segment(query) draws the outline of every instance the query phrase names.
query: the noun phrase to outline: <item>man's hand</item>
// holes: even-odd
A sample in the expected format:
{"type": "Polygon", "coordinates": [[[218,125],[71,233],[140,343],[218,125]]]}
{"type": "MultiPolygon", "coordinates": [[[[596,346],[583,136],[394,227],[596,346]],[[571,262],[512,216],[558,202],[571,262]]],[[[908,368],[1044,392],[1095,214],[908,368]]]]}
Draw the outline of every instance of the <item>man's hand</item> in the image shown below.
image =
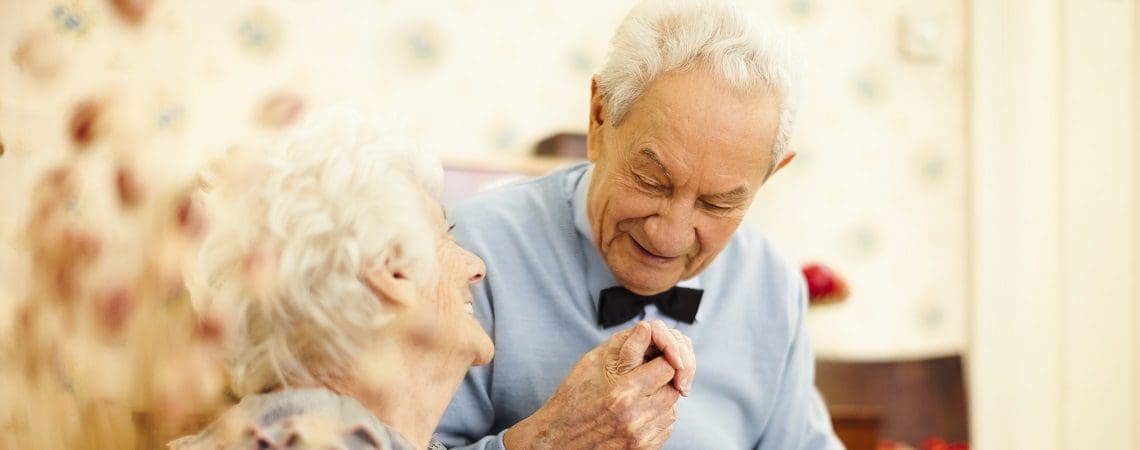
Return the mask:
{"type": "Polygon", "coordinates": [[[543,448],[571,449],[582,448],[632,448],[647,449],[660,448],[671,434],[675,415],[675,404],[680,395],[688,395],[697,364],[690,339],[676,330],[668,329],[662,321],[640,322],[634,327],[617,333],[582,357],[546,404],[532,415],[510,428],[504,436],[504,445],[511,450],[543,448]]]}

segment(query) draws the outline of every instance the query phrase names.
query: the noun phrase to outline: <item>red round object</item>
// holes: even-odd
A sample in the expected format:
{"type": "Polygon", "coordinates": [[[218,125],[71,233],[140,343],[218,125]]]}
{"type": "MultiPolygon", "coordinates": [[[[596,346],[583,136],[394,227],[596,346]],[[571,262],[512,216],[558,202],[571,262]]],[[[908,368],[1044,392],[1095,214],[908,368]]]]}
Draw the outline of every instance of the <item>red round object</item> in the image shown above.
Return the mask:
{"type": "Polygon", "coordinates": [[[803,273],[808,286],[809,294],[810,299],[842,294],[842,286],[842,282],[833,271],[824,265],[812,263],[808,264],[803,267],[803,273]]]}
{"type": "Polygon", "coordinates": [[[942,439],[934,437],[927,437],[921,441],[919,446],[920,450],[949,450],[949,445],[942,439]]]}

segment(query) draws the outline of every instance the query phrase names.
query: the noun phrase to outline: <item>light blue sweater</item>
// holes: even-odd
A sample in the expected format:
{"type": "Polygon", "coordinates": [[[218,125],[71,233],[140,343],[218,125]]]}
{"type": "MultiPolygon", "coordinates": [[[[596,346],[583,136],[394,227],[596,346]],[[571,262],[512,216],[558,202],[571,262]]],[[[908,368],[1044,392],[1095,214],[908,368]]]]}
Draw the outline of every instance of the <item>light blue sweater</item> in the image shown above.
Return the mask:
{"type": "MultiPolygon", "coordinates": [[[[617,285],[593,243],[584,203],[593,166],[582,163],[527,182],[483,193],[454,207],[449,213],[460,244],[486,260],[486,280],[475,288],[475,314],[496,343],[494,363],[470,370],[435,434],[448,447],[468,445],[472,448],[503,449],[503,431],[541,407],[581,356],[629,324],[602,330],[596,318],[599,290],[617,285]]],[[[692,338],[699,367],[689,397],[679,399],[674,431],[665,449],[746,449],[781,450],[841,448],[814,385],[814,360],[805,327],[806,289],[798,268],[781,257],[759,233],[740,227],[721,254],[698,278],[682,284],[706,290],[694,324],[665,320],[692,338]]],[[[660,318],[651,307],[641,318],[660,318]]]]}

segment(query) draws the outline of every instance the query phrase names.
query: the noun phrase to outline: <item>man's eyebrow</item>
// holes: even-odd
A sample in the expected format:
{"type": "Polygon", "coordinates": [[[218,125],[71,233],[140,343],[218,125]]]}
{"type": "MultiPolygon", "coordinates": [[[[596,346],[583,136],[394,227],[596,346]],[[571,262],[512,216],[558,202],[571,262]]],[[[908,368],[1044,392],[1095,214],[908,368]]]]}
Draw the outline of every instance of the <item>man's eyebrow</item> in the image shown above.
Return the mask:
{"type": "Polygon", "coordinates": [[[671,175],[667,167],[663,164],[658,156],[655,152],[648,148],[642,148],[640,151],[641,154],[649,159],[661,169],[669,180],[672,181],[671,175]]]}
{"type": "Polygon", "coordinates": [[[745,199],[748,195],[748,191],[746,187],[742,186],[739,186],[731,191],[703,196],[703,199],[717,201],[733,201],[745,199]]]}

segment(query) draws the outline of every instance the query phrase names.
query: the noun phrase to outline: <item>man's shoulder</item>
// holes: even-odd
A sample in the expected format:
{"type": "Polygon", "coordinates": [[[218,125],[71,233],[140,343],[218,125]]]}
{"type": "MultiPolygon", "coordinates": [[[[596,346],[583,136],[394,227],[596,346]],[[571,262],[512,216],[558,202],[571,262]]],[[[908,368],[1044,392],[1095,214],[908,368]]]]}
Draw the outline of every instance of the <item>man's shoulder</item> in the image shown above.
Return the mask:
{"type": "Polygon", "coordinates": [[[793,269],[790,259],[759,229],[748,224],[742,224],[733,235],[724,251],[726,258],[734,260],[737,265],[741,264],[783,273],[793,269]]]}
{"type": "Polygon", "coordinates": [[[720,273],[727,274],[746,275],[771,292],[794,299],[796,290],[801,288],[802,274],[798,266],[789,258],[760,230],[747,224],[742,224],[733,235],[729,243],[714,263],[720,273]]]}

